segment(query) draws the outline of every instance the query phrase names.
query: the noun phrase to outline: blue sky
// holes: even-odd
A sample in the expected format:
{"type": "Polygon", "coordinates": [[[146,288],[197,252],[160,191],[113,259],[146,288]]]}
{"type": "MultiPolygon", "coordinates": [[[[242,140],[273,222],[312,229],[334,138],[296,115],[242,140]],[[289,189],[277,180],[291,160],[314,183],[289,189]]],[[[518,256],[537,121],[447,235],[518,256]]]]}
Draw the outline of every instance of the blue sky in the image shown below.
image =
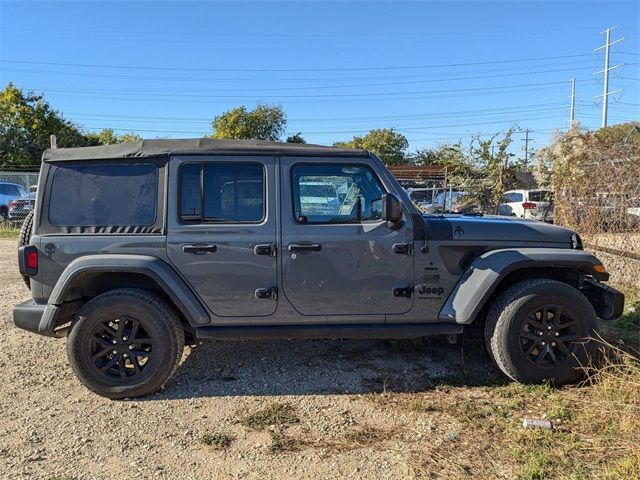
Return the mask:
{"type": "MultiPolygon", "coordinates": [[[[531,129],[532,148],[547,144],[553,130],[567,128],[571,77],[577,80],[577,119],[585,126],[596,129],[600,123],[600,106],[592,97],[601,93],[603,57],[593,50],[604,43],[603,29],[616,25],[612,38],[627,38],[612,48],[612,65],[626,63],[612,74],[610,90],[624,88],[624,93],[610,97],[609,124],[640,119],[640,1],[607,1],[415,2],[261,1],[210,2],[48,1],[0,1],[0,80],[42,93],[63,114],[88,130],[114,128],[117,132],[134,131],[147,138],[200,136],[210,133],[210,120],[222,111],[243,104],[251,107],[258,102],[282,104],[289,118],[288,133],[301,132],[308,142],[330,144],[376,128],[393,127],[407,136],[413,149],[428,147],[442,142],[467,141],[475,134],[488,135],[514,125],[531,129]]],[[[522,148],[524,133],[514,135],[516,154],[522,148]]]]}

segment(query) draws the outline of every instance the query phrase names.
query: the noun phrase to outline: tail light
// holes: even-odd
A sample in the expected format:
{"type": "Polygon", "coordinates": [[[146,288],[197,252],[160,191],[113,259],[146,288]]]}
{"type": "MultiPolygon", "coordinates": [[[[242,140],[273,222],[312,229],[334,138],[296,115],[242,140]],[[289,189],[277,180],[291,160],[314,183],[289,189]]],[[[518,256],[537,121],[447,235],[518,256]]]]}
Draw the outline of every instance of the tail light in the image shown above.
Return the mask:
{"type": "Polygon", "coordinates": [[[523,209],[526,210],[532,210],[537,209],[537,204],[532,202],[523,202],[522,205],[523,209]]]}
{"type": "Polygon", "coordinates": [[[32,276],[36,275],[38,271],[39,261],[39,257],[37,248],[33,245],[27,245],[19,248],[18,256],[19,266],[20,273],[26,276],[32,276]]]}
{"type": "Polygon", "coordinates": [[[8,207],[11,208],[17,206],[17,202],[16,200],[12,200],[8,202],[8,207]]]}

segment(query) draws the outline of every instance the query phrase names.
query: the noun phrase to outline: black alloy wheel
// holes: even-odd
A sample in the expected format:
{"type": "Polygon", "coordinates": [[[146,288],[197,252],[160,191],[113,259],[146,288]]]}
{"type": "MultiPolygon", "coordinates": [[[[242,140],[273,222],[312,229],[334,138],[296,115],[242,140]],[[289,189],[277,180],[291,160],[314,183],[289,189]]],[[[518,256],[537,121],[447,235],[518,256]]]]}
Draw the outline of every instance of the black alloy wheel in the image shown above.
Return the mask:
{"type": "Polygon", "coordinates": [[[139,320],[130,316],[123,315],[118,318],[111,320],[105,320],[95,325],[92,337],[93,343],[91,347],[91,358],[95,367],[104,374],[117,378],[126,378],[141,374],[153,362],[154,350],[154,341],[141,325],[139,320]]]}

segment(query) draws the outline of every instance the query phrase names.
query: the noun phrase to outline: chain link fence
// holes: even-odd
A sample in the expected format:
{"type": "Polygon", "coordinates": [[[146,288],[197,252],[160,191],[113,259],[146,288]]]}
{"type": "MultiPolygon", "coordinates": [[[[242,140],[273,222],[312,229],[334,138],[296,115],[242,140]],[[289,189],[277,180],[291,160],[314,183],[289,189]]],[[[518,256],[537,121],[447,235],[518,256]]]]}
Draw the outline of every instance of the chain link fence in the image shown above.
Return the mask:
{"type": "Polygon", "coordinates": [[[410,198],[419,210],[426,213],[442,213],[454,210],[454,203],[458,197],[458,191],[449,185],[447,179],[447,172],[445,168],[437,166],[432,166],[399,165],[397,166],[390,166],[389,169],[399,183],[407,192],[410,198]]]}
{"type": "Polygon", "coordinates": [[[20,225],[29,211],[33,209],[34,205],[39,173],[31,171],[0,171],[0,223],[5,226],[12,227],[16,227],[20,225]]]}
{"type": "Polygon", "coordinates": [[[588,155],[582,154],[579,158],[565,157],[554,165],[555,211],[555,222],[579,232],[582,238],[586,250],[591,251],[601,259],[610,273],[612,282],[628,284],[640,289],[640,146],[628,141],[622,141],[611,146],[596,142],[589,145],[588,155]]]}

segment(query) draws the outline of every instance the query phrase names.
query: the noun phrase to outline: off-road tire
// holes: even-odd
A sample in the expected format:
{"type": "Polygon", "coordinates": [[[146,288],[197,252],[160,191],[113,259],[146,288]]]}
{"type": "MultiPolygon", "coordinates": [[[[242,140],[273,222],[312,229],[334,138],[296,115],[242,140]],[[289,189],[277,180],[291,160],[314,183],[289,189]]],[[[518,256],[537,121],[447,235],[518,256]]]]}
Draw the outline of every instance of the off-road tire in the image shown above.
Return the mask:
{"type": "Polygon", "coordinates": [[[596,348],[595,341],[589,341],[597,332],[597,320],[595,311],[587,298],[573,286],[552,279],[534,279],[519,282],[509,287],[496,298],[489,310],[485,327],[485,341],[493,359],[502,372],[512,379],[524,383],[539,383],[550,380],[555,386],[577,381],[582,375],[581,366],[586,366],[596,348]],[[560,365],[549,365],[539,366],[529,359],[522,345],[521,332],[530,318],[531,313],[545,306],[560,306],[563,313],[575,318],[575,336],[580,340],[572,343],[572,355],[566,355],[560,365]]]}
{"type": "MultiPolygon", "coordinates": [[[[31,239],[33,227],[34,219],[34,210],[28,212],[26,216],[23,221],[20,231],[18,239],[18,248],[29,244],[31,239]]],[[[22,275],[22,278],[26,285],[29,290],[31,288],[30,283],[30,277],[22,275]]]]}
{"type": "Polygon", "coordinates": [[[117,289],[102,294],[92,299],[82,307],[74,320],[67,342],[68,359],[75,374],[84,385],[97,394],[112,399],[131,398],[149,395],[161,388],[174,372],[178,365],[184,349],[184,332],[178,316],[172,307],[159,296],[142,289],[117,289]],[[136,319],[153,342],[152,353],[149,362],[140,372],[131,377],[115,378],[102,372],[92,359],[92,346],[95,330],[111,319],[119,319],[124,317],[136,319]]]}

